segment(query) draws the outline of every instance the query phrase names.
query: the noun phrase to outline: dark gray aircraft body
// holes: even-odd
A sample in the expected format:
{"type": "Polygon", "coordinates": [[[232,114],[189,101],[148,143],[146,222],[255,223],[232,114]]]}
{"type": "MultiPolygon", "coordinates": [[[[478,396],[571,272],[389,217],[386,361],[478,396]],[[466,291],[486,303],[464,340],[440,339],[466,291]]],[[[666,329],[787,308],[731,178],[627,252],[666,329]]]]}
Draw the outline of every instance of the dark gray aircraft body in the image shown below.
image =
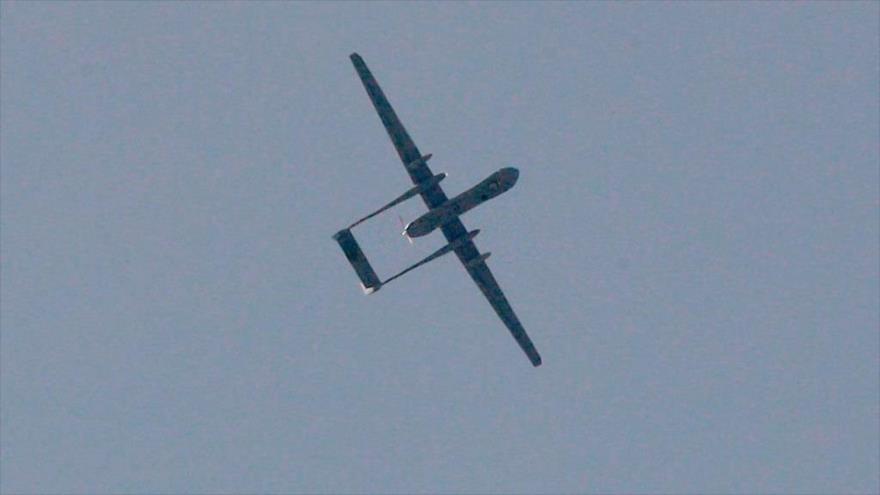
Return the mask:
{"type": "Polygon", "coordinates": [[[454,252],[495,311],[534,366],[539,366],[542,360],[522,325],[518,319],[485,261],[490,253],[480,253],[473,240],[479,231],[467,231],[459,216],[470,209],[510,189],[518,179],[518,171],[513,168],[503,168],[472,188],[450,200],[439,185],[446,174],[434,175],[427,164],[430,155],[423,156],[408,134],[373,76],[360,56],[354,52],[350,58],[373,104],[413,183],[414,187],[378,211],[358,221],[334,235],[361,279],[365,292],[370,293],[410,270],[450,252],[454,252]],[[439,228],[449,243],[424,260],[383,282],[379,281],[350,232],[353,226],[417,194],[419,194],[430,211],[406,226],[405,235],[412,238],[425,235],[439,228]]]}

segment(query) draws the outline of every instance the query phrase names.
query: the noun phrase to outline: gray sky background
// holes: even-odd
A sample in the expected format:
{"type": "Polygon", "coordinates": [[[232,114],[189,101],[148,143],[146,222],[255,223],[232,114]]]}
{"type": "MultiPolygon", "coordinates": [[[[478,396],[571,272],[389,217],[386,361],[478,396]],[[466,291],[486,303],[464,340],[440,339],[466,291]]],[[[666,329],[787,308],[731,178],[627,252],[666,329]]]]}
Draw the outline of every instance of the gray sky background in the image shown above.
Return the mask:
{"type": "MultiPolygon", "coordinates": [[[[0,489],[4,492],[468,492],[877,493],[880,489],[878,254],[878,19],[879,3],[331,3],[2,3],[2,342],[0,489]],[[455,258],[441,259],[366,298],[331,234],[411,186],[347,56],[354,50],[364,57],[434,170],[449,172],[444,188],[455,195],[505,165],[521,171],[516,188],[463,217],[467,227],[483,229],[476,241],[545,360],[534,370],[455,258]]],[[[354,231],[380,275],[386,277],[442,245],[439,233],[408,246],[393,211],[354,231]]],[[[415,200],[398,210],[409,221],[424,210],[415,200]]]]}

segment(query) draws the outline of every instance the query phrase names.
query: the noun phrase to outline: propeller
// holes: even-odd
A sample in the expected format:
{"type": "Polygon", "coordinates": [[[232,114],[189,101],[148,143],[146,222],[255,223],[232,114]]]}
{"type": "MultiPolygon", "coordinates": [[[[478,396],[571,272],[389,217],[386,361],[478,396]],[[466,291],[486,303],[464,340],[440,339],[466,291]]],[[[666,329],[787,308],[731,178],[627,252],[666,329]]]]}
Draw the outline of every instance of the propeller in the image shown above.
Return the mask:
{"type": "Polygon", "coordinates": [[[404,220],[400,214],[398,214],[398,217],[399,221],[402,231],[402,235],[409,241],[410,245],[413,245],[413,240],[406,233],[406,224],[404,220]]]}

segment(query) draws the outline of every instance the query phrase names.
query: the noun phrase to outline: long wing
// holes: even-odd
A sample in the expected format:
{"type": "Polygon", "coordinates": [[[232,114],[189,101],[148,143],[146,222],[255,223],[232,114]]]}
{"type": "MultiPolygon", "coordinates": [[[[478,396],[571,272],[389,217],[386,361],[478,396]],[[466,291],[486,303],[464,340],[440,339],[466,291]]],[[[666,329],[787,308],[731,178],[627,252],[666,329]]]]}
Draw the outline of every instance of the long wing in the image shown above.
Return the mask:
{"type": "Polygon", "coordinates": [[[350,58],[387,132],[412,180],[416,185],[428,179],[433,175],[426,163],[421,160],[422,155],[404,127],[377,82],[361,57],[356,53],[351,53],[350,58]]]}
{"type": "MultiPolygon", "coordinates": [[[[540,366],[542,362],[541,357],[513,310],[485,261],[479,259],[480,254],[478,249],[473,241],[468,241],[455,250],[457,256],[471,277],[480,289],[504,324],[535,367],[540,366]]],[[[441,227],[444,235],[449,242],[466,235],[467,230],[459,218],[441,227]]]]}
{"type": "Polygon", "coordinates": [[[541,357],[513,310],[484,260],[471,265],[465,264],[466,269],[490,303],[497,314],[535,367],[540,366],[542,362],[541,357]]]}
{"type": "MultiPolygon", "coordinates": [[[[356,53],[352,53],[350,58],[373,104],[413,183],[418,184],[431,178],[433,174],[413,141],[400,121],[380,87],[361,57],[356,53]]],[[[535,367],[541,365],[541,358],[527,334],[516,316],[494,277],[484,261],[473,261],[481,255],[473,241],[469,241],[456,248],[456,254],[470,275],[535,367]]],[[[438,184],[420,193],[428,208],[434,208],[446,201],[447,197],[438,184]]],[[[442,226],[442,232],[449,243],[467,234],[467,230],[459,218],[442,226]]]]}

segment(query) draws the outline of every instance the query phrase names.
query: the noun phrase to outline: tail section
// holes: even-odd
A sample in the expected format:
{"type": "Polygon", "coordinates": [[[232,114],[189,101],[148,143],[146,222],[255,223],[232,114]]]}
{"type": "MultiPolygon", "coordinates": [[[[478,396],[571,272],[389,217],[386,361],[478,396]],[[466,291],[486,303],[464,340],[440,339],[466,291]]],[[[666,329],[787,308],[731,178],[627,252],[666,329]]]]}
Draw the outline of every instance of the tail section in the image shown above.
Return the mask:
{"type": "Polygon", "coordinates": [[[363,253],[356,240],[349,229],[343,229],[336,233],[333,237],[338,243],[360,279],[363,291],[368,295],[380,289],[382,284],[380,280],[363,253]]]}

